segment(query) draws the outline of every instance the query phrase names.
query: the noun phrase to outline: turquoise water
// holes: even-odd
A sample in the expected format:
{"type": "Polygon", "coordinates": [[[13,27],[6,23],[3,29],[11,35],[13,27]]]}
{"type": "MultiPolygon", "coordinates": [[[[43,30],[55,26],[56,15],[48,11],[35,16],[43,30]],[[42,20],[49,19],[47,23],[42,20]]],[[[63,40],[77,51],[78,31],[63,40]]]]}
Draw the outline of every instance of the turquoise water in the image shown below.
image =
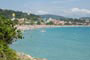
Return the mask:
{"type": "Polygon", "coordinates": [[[20,40],[19,40],[15,43],[12,45],[12,48],[20,52],[22,52],[32,55],[33,57],[48,58],[48,60],[90,60],[90,27],[62,27],[60,28],[48,28],[44,29],[47,31],[45,32],[41,32],[42,29],[38,29],[31,31],[25,31],[24,34],[24,39],[20,40]]]}

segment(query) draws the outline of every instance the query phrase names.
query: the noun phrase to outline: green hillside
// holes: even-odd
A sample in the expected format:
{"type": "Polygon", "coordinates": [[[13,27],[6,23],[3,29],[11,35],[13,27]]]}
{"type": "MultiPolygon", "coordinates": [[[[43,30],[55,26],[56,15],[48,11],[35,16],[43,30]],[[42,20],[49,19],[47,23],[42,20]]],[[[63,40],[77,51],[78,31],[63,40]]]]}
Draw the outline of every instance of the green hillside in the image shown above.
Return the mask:
{"type": "Polygon", "coordinates": [[[17,11],[4,9],[0,9],[0,15],[1,15],[7,18],[11,19],[12,18],[12,14],[15,13],[17,15],[14,17],[19,18],[26,18],[32,20],[39,20],[37,19],[41,17],[40,16],[33,14],[28,15],[28,13],[25,13],[21,11],[17,11]]]}
{"type": "Polygon", "coordinates": [[[51,18],[59,20],[65,20],[66,18],[66,17],[55,15],[49,14],[45,14],[47,15],[40,15],[43,19],[47,19],[51,18]]]}

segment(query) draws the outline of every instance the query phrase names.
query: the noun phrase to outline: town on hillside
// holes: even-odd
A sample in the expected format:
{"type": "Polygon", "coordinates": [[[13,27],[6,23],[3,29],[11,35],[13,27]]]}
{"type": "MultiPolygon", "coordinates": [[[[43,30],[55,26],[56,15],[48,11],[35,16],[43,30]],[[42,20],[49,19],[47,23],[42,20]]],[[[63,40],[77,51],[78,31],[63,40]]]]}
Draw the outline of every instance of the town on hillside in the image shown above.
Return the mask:
{"type": "Polygon", "coordinates": [[[67,25],[90,25],[90,17],[86,17],[76,18],[69,18],[62,16],[54,15],[50,14],[44,15],[37,15],[30,13],[20,11],[8,10],[4,9],[0,9],[0,15],[4,16],[9,19],[13,20],[15,23],[15,24],[20,25],[62,25],[60,26],[67,25]]]}

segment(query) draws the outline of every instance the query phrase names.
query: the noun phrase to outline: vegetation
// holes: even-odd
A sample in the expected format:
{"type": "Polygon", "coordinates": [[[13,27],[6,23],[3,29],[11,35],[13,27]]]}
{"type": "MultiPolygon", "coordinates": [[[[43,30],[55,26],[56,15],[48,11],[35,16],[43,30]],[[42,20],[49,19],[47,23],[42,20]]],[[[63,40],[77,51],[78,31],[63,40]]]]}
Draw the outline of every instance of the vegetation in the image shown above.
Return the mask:
{"type": "Polygon", "coordinates": [[[9,45],[13,43],[14,42],[19,38],[21,39],[22,37],[22,35],[20,31],[18,30],[17,29],[15,26],[14,22],[9,19],[8,19],[4,17],[0,16],[0,60],[16,60],[17,58],[16,52],[10,48],[9,49],[9,45]]]}
{"type": "MultiPolygon", "coordinates": [[[[44,15],[40,15],[43,19],[44,20],[48,20],[50,18],[54,19],[52,20],[57,20],[64,21],[66,23],[63,25],[86,25],[90,24],[90,17],[86,17],[78,18],[69,18],[61,16],[55,15],[48,14],[44,15]]],[[[50,21],[50,23],[51,23],[51,22],[50,21]]]]}
{"type": "MultiPolygon", "coordinates": [[[[44,19],[43,21],[42,18],[47,20],[48,19],[51,17],[52,18],[58,20],[62,20],[66,22],[65,25],[77,25],[78,22],[78,25],[82,25],[83,22],[83,24],[87,23],[88,24],[86,20],[86,19],[89,20],[90,20],[90,18],[80,18],[80,19],[66,18],[61,16],[51,15],[44,15],[46,16],[42,15],[41,18],[39,15],[29,14],[23,12],[10,10],[6,10],[0,9],[0,15],[3,15],[1,16],[0,17],[0,60],[18,60],[17,56],[16,51],[15,51],[9,47],[9,45],[16,41],[18,39],[22,39],[22,33],[18,30],[17,29],[15,26],[17,23],[18,25],[18,20],[17,19],[13,21],[11,19],[13,18],[12,15],[14,13],[17,15],[14,17],[19,18],[25,18],[25,20],[24,24],[32,24],[30,25],[36,24],[40,25],[41,24],[45,24],[45,23],[44,19]],[[30,23],[25,23],[25,22],[29,22],[30,23]],[[6,17],[3,17],[4,16],[6,17]]],[[[46,24],[49,25],[53,25],[55,24],[51,21],[47,23],[46,24]]],[[[89,22],[90,24],[90,21],[89,22]]]]}
{"type": "Polygon", "coordinates": [[[21,24],[28,25],[35,25],[33,24],[37,25],[35,24],[39,25],[44,24],[50,25],[53,25],[53,22],[45,23],[49,18],[51,18],[57,20],[63,21],[66,23],[63,25],[89,25],[90,23],[90,17],[74,18],[69,18],[61,16],[49,14],[43,15],[27,14],[29,13],[18,11],[16,11],[4,9],[0,9],[0,14],[4,16],[6,17],[4,18],[11,19],[13,18],[12,14],[15,13],[16,14],[15,17],[16,19],[14,21],[15,24],[18,24],[23,25],[21,24]],[[23,20],[24,17],[24,21],[19,21],[21,18],[23,20]]]}
{"type": "Polygon", "coordinates": [[[75,20],[73,21],[77,20],[75,21],[79,20],[82,21],[82,20],[86,21],[84,20],[90,20],[90,17],[86,17],[76,18],[69,18],[62,16],[55,15],[49,14],[45,14],[47,15],[39,15],[45,20],[46,18],[46,20],[50,18],[58,20],[66,21],[70,21],[75,20]]]}
{"type": "Polygon", "coordinates": [[[51,21],[45,24],[49,25],[53,25],[55,24],[51,21]]]}
{"type": "MultiPolygon", "coordinates": [[[[12,19],[13,18],[12,14],[15,13],[15,18],[17,19],[24,18],[29,21],[38,21],[42,18],[40,16],[33,14],[29,14],[25,12],[17,11],[4,9],[0,9],[0,14],[4,16],[4,17],[8,19],[12,19]]],[[[15,20],[15,22],[16,22],[16,21],[15,20]]]]}
{"type": "Polygon", "coordinates": [[[66,17],[55,15],[49,14],[45,14],[47,15],[39,15],[44,19],[49,19],[50,18],[58,20],[65,20],[66,18],[66,17]]]}

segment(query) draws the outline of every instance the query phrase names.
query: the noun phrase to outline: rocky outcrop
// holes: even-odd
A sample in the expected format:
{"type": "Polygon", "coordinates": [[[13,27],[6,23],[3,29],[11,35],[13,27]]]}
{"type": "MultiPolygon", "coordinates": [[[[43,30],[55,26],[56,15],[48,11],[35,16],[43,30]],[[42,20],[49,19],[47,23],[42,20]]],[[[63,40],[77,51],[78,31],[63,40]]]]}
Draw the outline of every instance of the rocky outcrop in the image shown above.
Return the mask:
{"type": "Polygon", "coordinates": [[[43,58],[33,58],[36,60],[47,60],[49,59],[43,58]]]}
{"type": "Polygon", "coordinates": [[[21,60],[49,60],[45,58],[33,58],[32,56],[22,53],[17,53],[18,59],[21,60]]]}

